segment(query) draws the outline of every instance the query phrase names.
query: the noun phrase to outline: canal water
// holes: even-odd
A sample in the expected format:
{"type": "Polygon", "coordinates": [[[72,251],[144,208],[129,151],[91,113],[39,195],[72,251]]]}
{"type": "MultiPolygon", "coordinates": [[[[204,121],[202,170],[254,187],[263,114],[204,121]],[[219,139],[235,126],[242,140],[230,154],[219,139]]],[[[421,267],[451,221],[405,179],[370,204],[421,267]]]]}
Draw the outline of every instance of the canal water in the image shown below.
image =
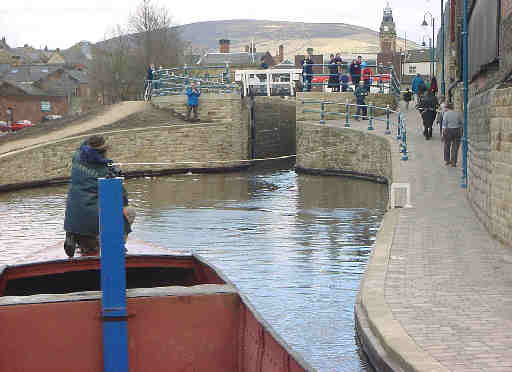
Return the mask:
{"type": "MultiPolygon", "coordinates": [[[[205,257],[227,275],[251,301],[257,310],[288,343],[319,371],[331,372],[340,371],[354,372],[371,370],[359,349],[355,336],[353,307],[358,290],[387,202],[387,186],[364,181],[338,177],[326,177],[295,174],[289,164],[271,163],[246,172],[222,174],[182,175],[131,180],[125,182],[131,201],[138,213],[132,237],[177,251],[196,252],[205,257]]],[[[30,253],[58,243],[64,238],[62,226],[67,185],[0,194],[0,264],[24,261],[30,253]]]]}

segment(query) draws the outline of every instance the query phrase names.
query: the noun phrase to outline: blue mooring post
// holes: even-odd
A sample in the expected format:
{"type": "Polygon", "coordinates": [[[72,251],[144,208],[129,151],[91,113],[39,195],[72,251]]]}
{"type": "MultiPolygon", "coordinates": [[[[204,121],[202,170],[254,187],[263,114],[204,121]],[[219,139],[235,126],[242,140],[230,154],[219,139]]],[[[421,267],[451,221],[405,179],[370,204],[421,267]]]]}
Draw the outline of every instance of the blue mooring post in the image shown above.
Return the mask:
{"type": "Polygon", "coordinates": [[[396,139],[399,140],[401,139],[401,115],[403,114],[399,113],[398,117],[397,130],[397,135],[396,139]]]}
{"type": "Polygon", "coordinates": [[[407,145],[407,141],[406,128],[404,123],[403,122],[403,117],[401,123],[402,127],[402,131],[401,129],[402,135],[402,156],[401,160],[405,160],[404,161],[408,160],[407,145]]]}
{"type": "Polygon", "coordinates": [[[320,118],[320,122],[321,124],[325,124],[325,119],[324,121],[325,116],[324,112],[325,106],[324,102],[321,102],[321,107],[320,118]]]}
{"type": "Polygon", "coordinates": [[[126,297],[126,278],[124,244],[124,222],[122,210],[123,206],[122,195],[122,178],[99,178],[99,190],[100,212],[99,218],[100,226],[101,269],[102,310],[103,328],[104,372],[129,372],[128,357],[128,343],[126,297]]]}
{"type": "Polygon", "coordinates": [[[350,105],[348,99],[346,102],[346,120],[345,127],[350,128],[350,105]]]}
{"type": "Polygon", "coordinates": [[[386,127],[385,134],[387,135],[391,134],[390,125],[390,107],[391,106],[387,105],[386,110],[386,127]]]}
{"type": "Polygon", "coordinates": [[[373,109],[374,107],[372,103],[370,103],[368,107],[369,115],[369,121],[368,130],[370,131],[374,129],[373,126],[373,109]]]}

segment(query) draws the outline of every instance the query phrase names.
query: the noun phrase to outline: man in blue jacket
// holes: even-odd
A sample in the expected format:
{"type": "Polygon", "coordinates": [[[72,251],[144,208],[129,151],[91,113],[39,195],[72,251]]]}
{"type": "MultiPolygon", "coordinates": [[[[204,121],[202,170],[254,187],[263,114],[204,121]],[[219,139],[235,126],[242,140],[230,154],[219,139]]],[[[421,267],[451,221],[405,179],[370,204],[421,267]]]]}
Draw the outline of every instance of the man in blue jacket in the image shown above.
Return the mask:
{"type": "Polygon", "coordinates": [[[187,88],[186,92],[187,98],[188,96],[187,104],[187,108],[186,121],[189,121],[191,112],[193,111],[194,119],[193,117],[192,121],[197,121],[199,120],[198,115],[199,95],[200,97],[201,93],[197,87],[195,82],[191,82],[191,86],[187,88]]]}
{"type": "Polygon", "coordinates": [[[412,85],[411,84],[412,92],[416,95],[417,101],[418,103],[419,101],[419,99],[420,93],[424,93],[422,92],[420,92],[420,86],[424,86],[424,82],[419,73],[413,78],[412,85]]]}

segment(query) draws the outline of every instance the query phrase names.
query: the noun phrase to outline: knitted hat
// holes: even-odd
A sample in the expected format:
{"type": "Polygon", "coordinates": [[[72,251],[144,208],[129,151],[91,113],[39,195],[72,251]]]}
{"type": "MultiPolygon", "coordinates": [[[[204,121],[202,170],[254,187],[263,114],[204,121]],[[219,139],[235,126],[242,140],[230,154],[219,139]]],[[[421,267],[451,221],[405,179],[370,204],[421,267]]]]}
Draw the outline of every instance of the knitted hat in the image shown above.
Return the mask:
{"type": "Polygon", "coordinates": [[[102,150],[107,148],[108,146],[104,138],[104,137],[97,135],[93,135],[87,140],[87,144],[92,148],[98,150],[102,150]]]}

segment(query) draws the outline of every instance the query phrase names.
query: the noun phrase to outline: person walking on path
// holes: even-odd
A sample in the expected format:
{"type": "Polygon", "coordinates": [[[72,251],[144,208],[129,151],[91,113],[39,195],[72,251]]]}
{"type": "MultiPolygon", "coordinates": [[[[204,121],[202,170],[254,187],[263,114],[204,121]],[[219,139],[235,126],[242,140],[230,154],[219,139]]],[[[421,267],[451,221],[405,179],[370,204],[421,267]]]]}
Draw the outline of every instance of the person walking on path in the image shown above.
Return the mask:
{"type": "Polygon", "coordinates": [[[434,95],[437,95],[438,91],[438,86],[436,77],[432,77],[430,84],[430,91],[433,92],[434,95]]]}
{"type": "Polygon", "coordinates": [[[354,85],[354,89],[355,91],[358,87],[361,79],[361,61],[358,56],[358,59],[354,59],[352,63],[350,65],[349,70],[351,77],[352,82],[354,85]]]}
{"type": "Polygon", "coordinates": [[[414,77],[414,78],[412,82],[411,87],[413,93],[416,97],[416,102],[419,103],[419,99],[420,95],[419,92],[420,85],[424,85],[424,82],[419,73],[414,77]]]}
{"type": "Polygon", "coordinates": [[[403,95],[403,98],[406,106],[406,110],[409,110],[409,106],[410,102],[412,99],[412,92],[407,88],[403,95]]]}
{"type": "Polygon", "coordinates": [[[424,131],[423,133],[427,141],[432,138],[432,128],[437,112],[437,108],[438,104],[437,97],[430,91],[423,97],[422,97],[418,107],[421,113],[423,121],[424,131]]]}
{"type": "Polygon", "coordinates": [[[366,97],[368,93],[362,82],[360,82],[354,93],[356,97],[357,108],[356,113],[356,120],[360,120],[361,116],[360,117],[361,110],[362,108],[363,116],[363,120],[367,120],[367,107],[365,101],[365,97],[366,97]]]}
{"type": "Polygon", "coordinates": [[[328,67],[329,73],[328,84],[328,88],[332,88],[332,92],[339,92],[340,86],[339,81],[338,66],[337,61],[334,55],[332,54],[331,53],[328,67]]]}
{"type": "Polygon", "coordinates": [[[446,110],[443,115],[442,126],[442,130],[444,142],[444,160],[446,165],[450,165],[453,167],[457,167],[458,151],[460,146],[461,138],[463,134],[463,122],[461,113],[454,111],[453,103],[448,103],[446,106],[446,110]]]}
{"type": "Polygon", "coordinates": [[[445,97],[441,97],[439,101],[440,101],[440,106],[439,111],[437,116],[437,120],[436,120],[440,128],[440,135],[442,139],[442,127],[443,129],[442,122],[444,113],[446,110],[446,108],[445,97]]]}
{"type": "Polygon", "coordinates": [[[192,121],[196,121],[199,120],[198,115],[199,95],[200,97],[201,93],[197,87],[195,82],[191,82],[191,86],[187,88],[186,92],[187,98],[187,108],[186,121],[189,121],[191,112],[193,111],[193,117],[192,121]]]}

